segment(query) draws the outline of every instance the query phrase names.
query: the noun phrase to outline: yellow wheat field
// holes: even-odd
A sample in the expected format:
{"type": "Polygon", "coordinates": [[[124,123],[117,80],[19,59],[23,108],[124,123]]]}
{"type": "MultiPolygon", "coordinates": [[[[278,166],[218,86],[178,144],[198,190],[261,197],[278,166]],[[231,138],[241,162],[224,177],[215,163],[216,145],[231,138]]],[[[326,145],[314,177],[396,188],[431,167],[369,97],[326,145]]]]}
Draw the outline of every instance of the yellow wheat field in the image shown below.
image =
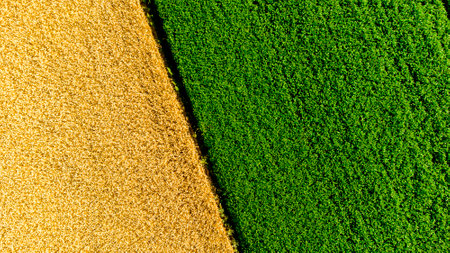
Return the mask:
{"type": "Polygon", "coordinates": [[[181,107],[167,74],[156,43],[138,0],[1,0],[0,5],[0,252],[231,252],[232,248],[221,220],[211,187],[181,107]]]}

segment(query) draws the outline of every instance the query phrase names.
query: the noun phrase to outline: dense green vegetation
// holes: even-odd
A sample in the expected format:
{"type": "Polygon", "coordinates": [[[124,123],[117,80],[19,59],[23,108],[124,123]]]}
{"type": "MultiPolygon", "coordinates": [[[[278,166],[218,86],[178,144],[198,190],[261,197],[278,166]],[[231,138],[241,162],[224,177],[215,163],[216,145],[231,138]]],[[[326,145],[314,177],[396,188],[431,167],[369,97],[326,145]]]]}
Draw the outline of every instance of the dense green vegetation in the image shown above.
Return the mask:
{"type": "Polygon", "coordinates": [[[208,150],[210,166],[220,188],[223,201],[233,223],[241,250],[245,252],[376,252],[449,252],[450,241],[449,205],[450,201],[449,160],[449,63],[450,25],[441,0],[283,0],[155,0],[181,77],[208,150]]]}

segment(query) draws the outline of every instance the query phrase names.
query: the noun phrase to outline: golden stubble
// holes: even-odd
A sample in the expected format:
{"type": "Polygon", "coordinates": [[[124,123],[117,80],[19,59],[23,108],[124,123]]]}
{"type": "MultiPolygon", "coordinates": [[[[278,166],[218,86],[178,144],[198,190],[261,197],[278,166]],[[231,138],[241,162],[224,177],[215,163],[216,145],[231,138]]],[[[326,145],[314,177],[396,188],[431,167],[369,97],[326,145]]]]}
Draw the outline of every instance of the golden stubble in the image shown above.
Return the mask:
{"type": "Polygon", "coordinates": [[[44,0],[32,1],[0,0],[0,252],[29,252],[232,252],[232,248],[223,225],[210,183],[200,159],[199,153],[178,99],[169,79],[156,42],[138,0],[44,0]]]}

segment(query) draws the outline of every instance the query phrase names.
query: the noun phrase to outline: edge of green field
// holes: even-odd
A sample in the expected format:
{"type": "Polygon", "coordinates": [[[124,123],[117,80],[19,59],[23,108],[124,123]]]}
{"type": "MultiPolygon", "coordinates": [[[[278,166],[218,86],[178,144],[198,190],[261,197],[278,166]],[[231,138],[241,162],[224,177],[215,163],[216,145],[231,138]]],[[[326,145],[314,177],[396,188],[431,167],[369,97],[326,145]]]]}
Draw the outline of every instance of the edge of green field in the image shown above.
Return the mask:
{"type": "Polygon", "coordinates": [[[232,247],[235,252],[238,252],[238,243],[235,238],[232,224],[230,224],[228,216],[230,216],[223,207],[219,194],[220,190],[217,185],[214,176],[210,172],[210,168],[208,161],[207,151],[204,145],[201,131],[198,128],[198,124],[193,114],[192,105],[184,87],[171,51],[170,50],[170,46],[167,41],[167,36],[162,26],[162,21],[156,11],[156,6],[149,0],[141,0],[141,5],[156,39],[160,46],[160,52],[166,64],[168,74],[174,88],[177,93],[183,107],[183,111],[191,126],[191,134],[195,139],[200,148],[201,160],[206,169],[206,172],[211,182],[212,190],[219,209],[220,215],[225,227],[225,229],[230,240],[232,247]]]}

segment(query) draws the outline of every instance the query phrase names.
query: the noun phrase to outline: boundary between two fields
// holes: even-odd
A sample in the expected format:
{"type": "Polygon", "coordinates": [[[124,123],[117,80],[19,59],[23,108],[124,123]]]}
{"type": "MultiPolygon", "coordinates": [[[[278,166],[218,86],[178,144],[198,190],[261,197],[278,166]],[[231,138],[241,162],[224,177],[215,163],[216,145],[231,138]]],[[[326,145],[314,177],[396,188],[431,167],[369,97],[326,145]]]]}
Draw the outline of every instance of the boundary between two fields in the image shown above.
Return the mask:
{"type": "Polygon", "coordinates": [[[193,137],[195,138],[199,148],[199,152],[205,167],[207,176],[212,184],[214,194],[216,202],[219,206],[220,215],[224,224],[228,236],[235,252],[242,252],[238,243],[235,237],[234,231],[235,223],[231,218],[224,202],[220,197],[222,192],[217,183],[217,177],[211,172],[212,170],[207,148],[204,142],[204,138],[199,126],[198,122],[193,112],[193,107],[175,60],[172,50],[167,38],[167,34],[163,27],[163,19],[160,17],[157,6],[153,0],[141,0],[141,6],[142,6],[155,37],[160,46],[160,52],[168,70],[169,77],[173,82],[174,87],[183,106],[184,112],[190,126],[190,130],[193,137]]]}
{"type": "Polygon", "coordinates": [[[450,8],[449,1],[447,0],[442,0],[444,7],[447,12],[447,16],[450,20],[450,8]]]}

